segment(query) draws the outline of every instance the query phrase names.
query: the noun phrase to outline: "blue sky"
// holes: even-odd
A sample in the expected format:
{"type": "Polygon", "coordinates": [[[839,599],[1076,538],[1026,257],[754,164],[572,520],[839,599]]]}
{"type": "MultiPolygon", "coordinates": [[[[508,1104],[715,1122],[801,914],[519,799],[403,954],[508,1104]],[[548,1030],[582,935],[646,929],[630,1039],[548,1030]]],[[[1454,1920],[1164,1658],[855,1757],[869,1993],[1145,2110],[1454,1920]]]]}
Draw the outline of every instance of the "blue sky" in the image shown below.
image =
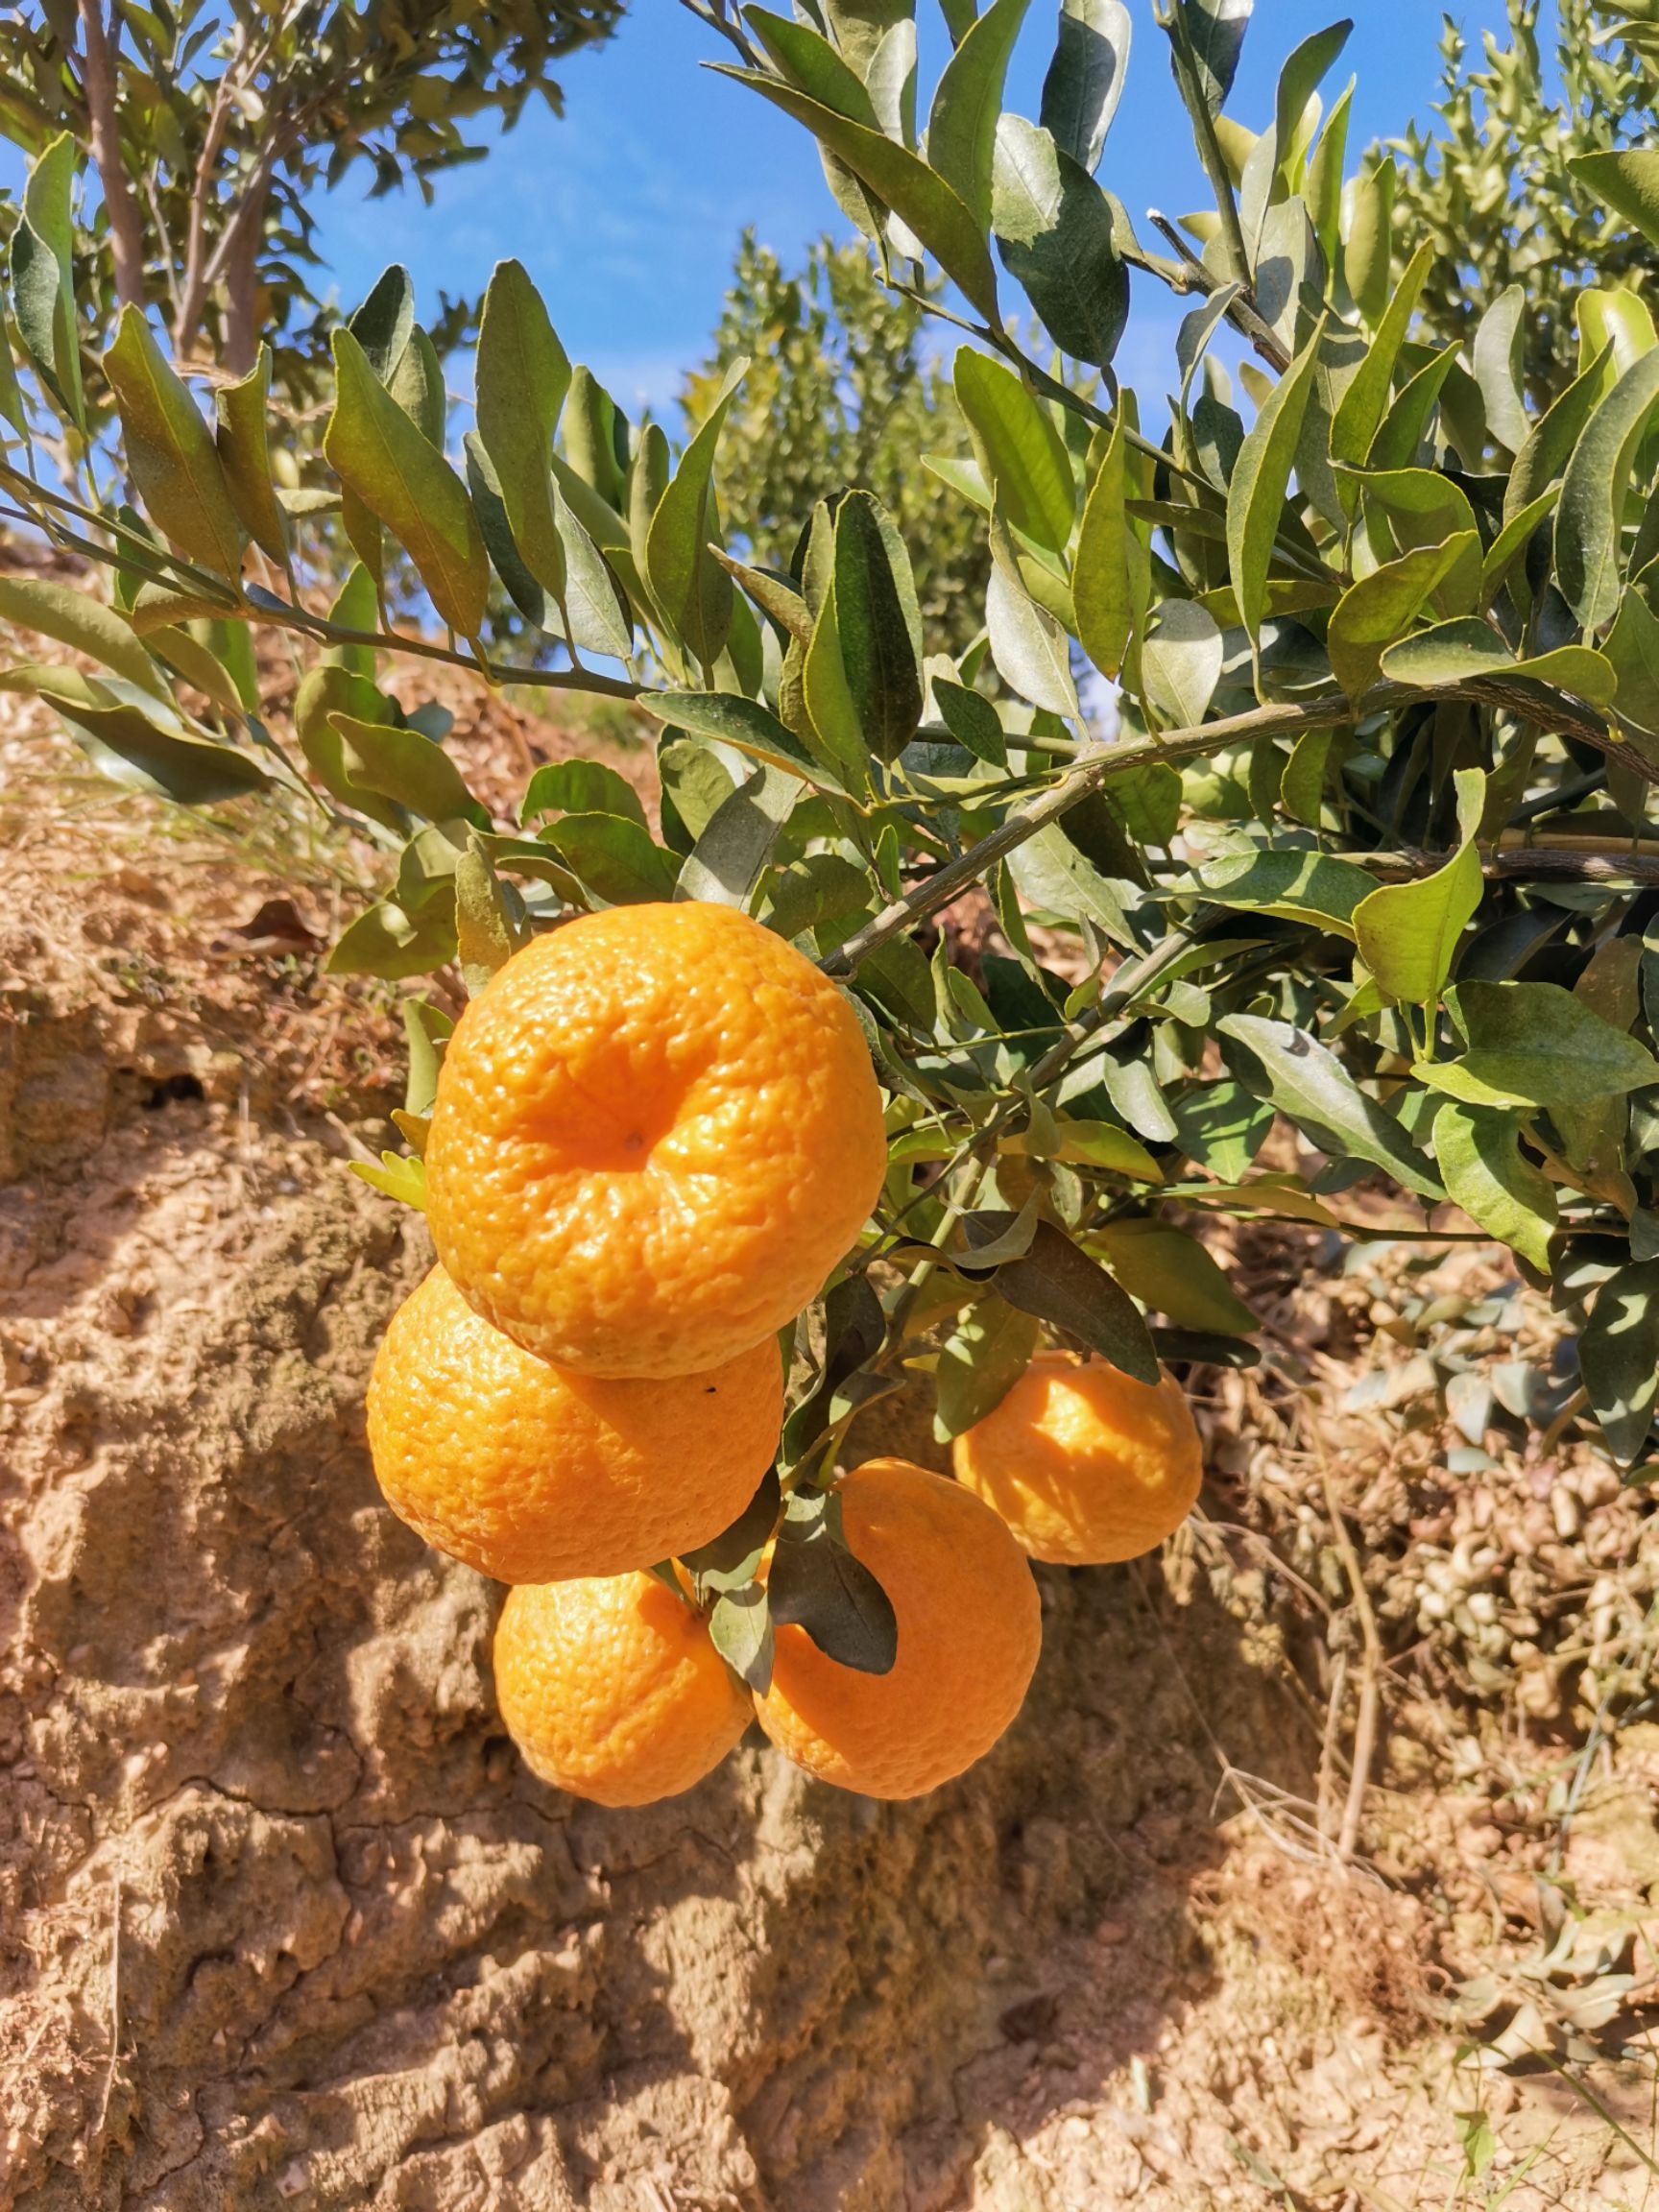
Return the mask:
{"type": "MultiPolygon", "coordinates": [[[[698,66],[730,52],[674,0],[638,0],[609,46],[571,59],[562,71],[567,108],[561,121],[537,105],[489,161],[438,180],[438,205],[426,212],[413,197],[368,202],[354,178],[317,206],[322,243],[348,305],[356,302],[388,260],[408,259],[428,291],[477,291],[496,258],[518,255],[542,290],[569,352],[590,364],[632,412],[645,399],[662,414],[715,322],[738,236],[746,223],[787,259],[824,228],[844,228],[806,134],[750,91],[698,66]]],[[[1442,16],[1449,12],[1471,38],[1504,20],[1503,0],[1346,0],[1357,26],[1328,89],[1335,93],[1352,71],[1358,79],[1349,153],[1430,114],[1442,16]]],[[[1131,0],[1137,34],[1129,79],[1099,174],[1139,220],[1148,205],[1178,213],[1206,201],[1149,0],[1131,0]]],[[[1230,109],[1252,128],[1268,121],[1279,64],[1297,41],[1342,14],[1340,0],[1259,0],[1230,109]]],[[[1143,285],[1118,371],[1129,384],[1161,391],[1180,309],[1143,285]]],[[[1012,104],[1032,114],[1053,37],[1053,0],[1036,0],[1011,78],[1012,104]]],[[[939,17],[934,0],[920,0],[923,26],[939,17]]]]}

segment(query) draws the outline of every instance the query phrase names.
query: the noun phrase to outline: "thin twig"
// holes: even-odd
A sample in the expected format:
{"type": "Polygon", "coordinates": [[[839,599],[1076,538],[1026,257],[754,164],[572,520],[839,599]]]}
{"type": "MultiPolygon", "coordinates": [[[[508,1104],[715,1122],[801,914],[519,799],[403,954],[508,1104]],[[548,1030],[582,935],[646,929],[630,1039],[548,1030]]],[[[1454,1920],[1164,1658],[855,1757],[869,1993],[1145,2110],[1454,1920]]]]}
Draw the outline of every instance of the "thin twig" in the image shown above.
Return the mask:
{"type": "Polygon", "coordinates": [[[1336,1544],[1351,1589],[1361,1635],[1362,1666],[1348,1793],[1337,1842],[1337,1855],[1345,1863],[1352,1860],[1358,1845],[1368,1781],[1375,1755],[1381,1704],[1382,1645],[1361,1565],[1340,1507],[1323,1439],[1315,1424],[1310,1423],[1310,1431],[1320,1466],[1323,1486],[1336,1544]]]}

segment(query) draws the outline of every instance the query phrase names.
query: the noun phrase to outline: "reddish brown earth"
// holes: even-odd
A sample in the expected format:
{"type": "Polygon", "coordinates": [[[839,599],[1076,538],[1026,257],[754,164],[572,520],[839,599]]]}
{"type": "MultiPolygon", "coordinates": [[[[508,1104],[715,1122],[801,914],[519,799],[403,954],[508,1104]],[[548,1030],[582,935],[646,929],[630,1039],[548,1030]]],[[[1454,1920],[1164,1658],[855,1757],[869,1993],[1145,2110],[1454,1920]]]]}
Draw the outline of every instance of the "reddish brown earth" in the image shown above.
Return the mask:
{"type": "MultiPolygon", "coordinates": [[[[1556,1325],[1526,1299],[1482,1321],[1502,1274],[1483,1249],[1420,1270],[1408,1247],[1372,1248],[1349,1271],[1307,1231],[1266,1227],[1218,1246],[1268,1323],[1263,1370],[1199,1380],[1212,1473],[1201,1520],[1146,1568],[1043,1575],[1046,1656],[1022,1722],[980,1769],[921,1804],[884,1808],[810,1784],[756,1742],[688,1798],[646,1813],[600,1813],[535,1784],[500,1733],[488,1659],[498,1591],[421,1547],[378,1503],[363,1448],[362,1386],[379,1330],[425,1261],[421,1224],[346,1172],[345,1155],[385,1139],[398,1047],[392,993],[320,976],[337,853],[291,857],[244,822],[232,847],[94,782],[29,710],[0,739],[0,2205],[222,2212],[252,2207],[757,2212],[1198,2212],[1198,2207],[1643,2207],[1659,2202],[1659,1725],[1647,1697],[1659,1542],[1652,1511],[1580,1443],[1548,1444],[1494,1411],[1481,1470],[1449,1474],[1448,1359],[1488,1376],[1548,1361],[1556,1325]],[[1368,1711],[1377,1743],[1361,1789],[1347,1770],[1368,1711]]],[[[513,778],[546,726],[507,729],[493,708],[468,742],[513,778]]],[[[931,1454],[920,1414],[902,1406],[877,1443],[931,1454]]]]}

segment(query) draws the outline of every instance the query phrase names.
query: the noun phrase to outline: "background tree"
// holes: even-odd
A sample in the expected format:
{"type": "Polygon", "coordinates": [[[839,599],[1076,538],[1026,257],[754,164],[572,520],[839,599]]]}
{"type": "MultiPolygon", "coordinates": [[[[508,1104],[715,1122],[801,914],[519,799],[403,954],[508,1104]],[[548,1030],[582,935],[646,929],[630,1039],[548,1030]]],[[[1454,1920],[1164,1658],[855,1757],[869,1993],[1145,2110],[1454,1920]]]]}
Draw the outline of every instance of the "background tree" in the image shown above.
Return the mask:
{"type": "Polygon", "coordinates": [[[810,246],[801,271],[790,275],[752,229],[745,231],[708,360],[685,379],[682,404],[688,425],[702,421],[734,361],[751,363],[722,437],[721,480],[724,499],[761,565],[788,568],[804,517],[822,493],[843,484],[868,490],[879,497],[911,546],[925,633],[942,650],[961,652],[978,629],[990,559],[973,510],[926,466],[926,455],[954,454],[964,436],[947,370],[926,342],[926,313],[912,301],[877,284],[864,248],[825,237],[810,246]]]}
{"type": "Polygon", "coordinates": [[[492,114],[509,128],[538,92],[557,110],[562,96],[550,70],[559,60],[611,33],[625,0],[280,0],[270,6],[193,0],[149,10],[109,0],[29,0],[0,9],[0,131],[34,156],[62,131],[89,152],[102,195],[96,228],[109,254],[86,256],[78,297],[100,347],[121,304],[155,308],[168,330],[176,357],[239,375],[252,367],[261,336],[285,345],[280,369],[291,374],[326,341],[316,323],[314,217],[308,204],[320,184],[335,185],[360,161],[373,167],[376,194],[412,180],[427,199],[442,171],[483,155],[463,126],[492,114]]]}
{"type": "Polygon", "coordinates": [[[1579,366],[1574,301],[1586,287],[1625,285],[1651,267],[1651,247],[1609,215],[1571,166],[1575,158],[1650,141],[1659,118],[1659,25],[1648,0],[1557,0],[1554,49],[1548,52],[1540,31],[1541,0],[1507,0],[1508,43],[1486,33],[1477,60],[1464,35],[1448,15],[1441,42],[1442,89],[1428,132],[1413,125],[1372,157],[1392,164],[1395,270],[1402,273],[1420,240],[1431,238],[1436,254],[1419,304],[1424,342],[1468,344],[1486,306],[1516,283],[1527,296],[1519,344],[1526,389],[1536,404],[1546,406],[1572,381],[1579,366]]]}

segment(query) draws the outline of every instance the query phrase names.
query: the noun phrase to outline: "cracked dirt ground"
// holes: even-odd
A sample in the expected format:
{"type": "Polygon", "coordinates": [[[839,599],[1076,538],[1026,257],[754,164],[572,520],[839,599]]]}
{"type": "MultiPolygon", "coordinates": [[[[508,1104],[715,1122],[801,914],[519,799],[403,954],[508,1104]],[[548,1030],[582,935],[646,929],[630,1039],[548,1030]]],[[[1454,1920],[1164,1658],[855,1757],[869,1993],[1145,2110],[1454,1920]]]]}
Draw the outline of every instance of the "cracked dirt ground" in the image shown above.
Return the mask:
{"type": "MultiPolygon", "coordinates": [[[[1219,1788],[1221,1752],[1266,1801],[1312,1795],[1320,1738],[1278,1631],[1227,1605],[1178,1546],[1166,1573],[1045,1574],[1046,1658],[1021,1724],[973,1776],[917,1805],[883,1808],[814,1786],[753,1743],[690,1797],[644,1813],[611,1814],[560,1797],[527,1777],[499,1730],[487,1660],[497,1592],[424,1548],[379,1505],[363,1447],[361,1395],[375,1338],[425,1262],[421,1227],[346,1173],[339,1136],[260,1022],[294,956],[268,950],[257,991],[221,948],[269,892],[236,868],[88,867],[84,848],[33,835],[13,858],[0,944],[0,2204],[38,2212],[233,2212],[268,2207],[540,2212],[927,2212],[1442,2205],[1460,2170],[1444,2043],[1425,2023],[1432,1930],[1414,1889],[1289,1854],[1219,1788]]],[[[1642,2166],[1550,2082],[1491,2093],[1551,2153],[1551,2194],[1518,2186],[1511,2206],[1642,2204],[1642,2166]]],[[[384,1018],[344,998],[323,1015],[383,1045],[384,1018]]]]}

